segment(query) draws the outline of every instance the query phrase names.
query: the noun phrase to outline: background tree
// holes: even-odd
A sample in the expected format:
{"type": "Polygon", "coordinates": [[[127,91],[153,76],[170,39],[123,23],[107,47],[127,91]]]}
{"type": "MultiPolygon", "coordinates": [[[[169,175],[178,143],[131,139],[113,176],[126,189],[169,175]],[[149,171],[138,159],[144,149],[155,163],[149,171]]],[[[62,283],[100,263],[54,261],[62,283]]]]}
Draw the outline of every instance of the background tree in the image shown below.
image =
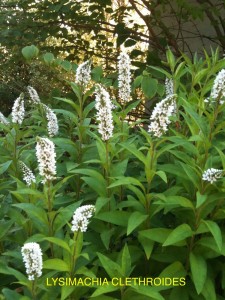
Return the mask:
{"type": "Polygon", "coordinates": [[[24,65],[24,61],[20,54],[22,48],[28,45],[34,44],[43,52],[50,52],[59,57],[72,61],[77,62],[92,58],[93,61],[97,60],[106,70],[114,69],[120,46],[128,47],[133,64],[137,69],[136,73],[140,74],[146,68],[146,64],[159,65],[160,60],[168,45],[178,57],[182,51],[191,55],[196,51],[201,52],[203,47],[207,48],[219,46],[222,52],[225,48],[225,38],[224,1],[218,0],[214,1],[160,0],[86,0],[82,1],[64,0],[48,0],[40,1],[26,0],[22,1],[12,0],[2,0],[0,6],[0,57],[1,61],[0,72],[1,83],[0,94],[7,102],[25,85],[38,73],[42,74],[44,70],[35,68],[32,72],[30,66],[24,65]]]}

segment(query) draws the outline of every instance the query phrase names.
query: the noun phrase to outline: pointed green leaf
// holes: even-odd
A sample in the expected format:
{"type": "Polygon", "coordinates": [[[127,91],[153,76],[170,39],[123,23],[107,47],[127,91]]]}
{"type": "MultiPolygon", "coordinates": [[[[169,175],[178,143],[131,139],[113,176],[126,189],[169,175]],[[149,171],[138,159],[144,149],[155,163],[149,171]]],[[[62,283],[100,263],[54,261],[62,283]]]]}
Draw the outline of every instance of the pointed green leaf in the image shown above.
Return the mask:
{"type": "Polygon", "coordinates": [[[127,235],[128,235],[136,228],[145,221],[148,217],[148,215],[145,215],[137,211],[135,212],[133,212],[129,218],[128,222],[127,231],[127,235]]]}
{"type": "Polygon", "coordinates": [[[143,76],[141,84],[141,87],[144,93],[144,94],[147,98],[151,98],[156,94],[157,90],[157,85],[158,81],[157,80],[147,76],[143,76]]]}
{"type": "Polygon", "coordinates": [[[104,255],[100,253],[97,253],[98,256],[102,266],[106,272],[110,277],[111,278],[117,277],[118,278],[122,277],[123,273],[121,267],[115,262],[104,255]]]}
{"type": "Polygon", "coordinates": [[[201,255],[197,255],[192,252],[190,254],[190,264],[192,276],[192,280],[195,286],[197,293],[199,294],[201,293],[205,283],[207,276],[207,265],[205,260],[201,255]]]}
{"type": "Polygon", "coordinates": [[[53,270],[69,272],[70,270],[69,266],[62,260],[61,259],[53,258],[55,259],[51,259],[44,261],[43,266],[44,269],[49,269],[53,270]]]}
{"type": "Polygon", "coordinates": [[[126,243],[125,245],[122,252],[122,272],[124,277],[129,277],[129,276],[131,272],[131,258],[128,246],[127,245],[126,243]]]}
{"type": "Polygon", "coordinates": [[[52,237],[46,237],[42,239],[45,240],[46,240],[59,246],[63,248],[69,252],[70,254],[71,252],[71,250],[68,244],[64,241],[58,238],[52,237]]]}
{"type": "Polygon", "coordinates": [[[221,251],[222,249],[222,236],[220,228],[217,223],[214,222],[209,220],[203,220],[202,222],[206,225],[213,236],[219,250],[221,251]]]}
{"type": "Polygon", "coordinates": [[[184,240],[188,237],[191,237],[193,234],[191,229],[189,225],[185,224],[182,224],[173,230],[169,235],[166,240],[163,244],[163,246],[166,246],[173,245],[179,242],[184,240]]]}

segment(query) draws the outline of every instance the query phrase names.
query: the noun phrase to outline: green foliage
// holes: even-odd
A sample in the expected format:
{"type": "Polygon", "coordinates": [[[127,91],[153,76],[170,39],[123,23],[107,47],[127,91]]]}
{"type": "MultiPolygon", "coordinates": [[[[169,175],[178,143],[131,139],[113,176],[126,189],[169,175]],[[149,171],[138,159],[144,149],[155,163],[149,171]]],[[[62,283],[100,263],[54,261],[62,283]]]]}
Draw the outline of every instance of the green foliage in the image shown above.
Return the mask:
{"type": "MultiPolygon", "coordinates": [[[[216,74],[225,67],[225,60],[219,60],[217,50],[210,56],[192,61],[184,54],[177,60],[170,49],[167,53],[166,70],[160,66],[148,66],[144,72],[132,81],[132,102],[119,104],[115,96],[117,87],[100,66],[93,67],[91,80],[85,89],[77,83],[67,80],[65,84],[70,91],[65,97],[54,97],[50,104],[58,117],[59,133],[50,139],[55,145],[57,160],[57,177],[43,184],[35,152],[36,139],[48,136],[47,121],[42,104],[26,103],[26,116],[21,125],[13,123],[8,116],[9,125],[1,123],[0,150],[0,249],[1,255],[0,259],[1,299],[17,299],[101,299],[141,299],[171,300],[184,299],[224,299],[224,260],[225,250],[224,239],[225,233],[224,180],[225,152],[224,135],[224,102],[220,94],[214,102],[210,95],[216,74]],[[126,122],[127,114],[139,105],[135,92],[140,92],[148,99],[158,102],[166,97],[164,88],[158,89],[158,85],[162,86],[166,76],[173,80],[176,97],[176,111],[170,118],[167,130],[159,138],[145,129],[152,120],[137,120],[126,122]],[[110,90],[115,107],[113,111],[114,127],[113,135],[109,140],[103,141],[98,131],[95,104],[95,83],[100,83],[110,90]],[[43,252],[43,275],[34,281],[28,280],[21,254],[21,247],[28,242],[38,242],[43,252]],[[71,231],[73,214],[76,209],[87,204],[95,205],[95,214],[91,219],[86,232],[71,231]],[[19,167],[19,161],[24,161],[33,171],[37,180],[29,186],[25,184],[23,175],[19,167]],[[203,172],[211,168],[222,169],[221,177],[212,182],[203,179],[203,172]],[[78,284],[65,284],[69,279],[78,284]]],[[[48,66],[57,65],[62,72],[74,72],[76,68],[72,63],[58,59],[49,52],[41,56],[48,66]]],[[[31,59],[36,52],[32,45],[22,51],[25,57],[31,59]]]]}

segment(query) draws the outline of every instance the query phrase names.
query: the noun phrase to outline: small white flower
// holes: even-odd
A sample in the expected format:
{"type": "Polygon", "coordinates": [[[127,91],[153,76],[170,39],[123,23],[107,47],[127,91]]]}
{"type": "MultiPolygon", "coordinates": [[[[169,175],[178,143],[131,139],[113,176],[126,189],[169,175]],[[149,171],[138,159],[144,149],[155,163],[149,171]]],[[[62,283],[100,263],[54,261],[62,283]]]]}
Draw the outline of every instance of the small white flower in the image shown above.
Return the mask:
{"type": "Polygon", "coordinates": [[[79,65],[76,71],[76,83],[84,87],[87,85],[91,78],[91,66],[90,61],[87,61],[79,65]]]}
{"type": "Polygon", "coordinates": [[[21,125],[23,121],[25,115],[24,100],[22,93],[15,101],[13,106],[12,109],[12,122],[15,123],[19,124],[21,125]]]}
{"type": "Polygon", "coordinates": [[[119,97],[122,101],[127,102],[130,100],[131,86],[131,74],[130,67],[131,63],[130,62],[130,58],[128,54],[124,52],[123,52],[119,55],[118,60],[118,85],[119,89],[118,93],[119,97]]]}
{"type": "Polygon", "coordinates": [[[44,183],[51,180],[55,179],[56,171],[56,158],[55,147],[54,143],[47,138],[38,138],[37,141],[36,150],[36,154],[38,162],[39,171],[40,175],[44,177],[43,181],[42,182],[44,183]]]}
{"type": "Polygon", "coordinates": [[[95,211],[95,207],[92,205],[84,205],[75,210],[73,217],[72,224],[72,228],[70,229],[74,232],[75,230],[76,232],[80,230],[81,232],[85,232],[87,231],[87,227],[89,223],[89,219],[91,218],[95,211]]]}
{"type": "Polygon", "coordinates": [[[210,182],[212,184],[213,182],[217,181],[217,179],[221,178],[223,173],[223,170],[216,169],[212,168],[205,170],[202,176],[202,180],[210,182]]]}
{"type": "Polygon", "coordinates": [[[46,113],[46,117],[48,121],[47,127],[48,129],[48,133],[50,137],[54,137],[53,136],[57,135],[59,129],[58,125],[58,121],[56,115],[47,105],[43,104],[42,105],[42,106],[44,109],[46,113]]]}
{"type": "Polygon", "coordinates": [[[101,85],[97,84],[96,89],[96,96],[95,100],[96,102],[95,107],[97,111],[97,120],[99,121],[98,130],[99,132],[102,136],[102,140],[105,141],[112,137],[113,133],[114,126],[113,125],[113,118],[112,113],[113,105],[110,99],[109,93],[104,89],[101,85]]]}
{"type": "Polygon", "coordinates": [[[174,94],[168,96],[160,102],[156,104],[155,108],[154,109],[150,118],[151,122],[149,126],[148,131],[153,133],[154,136],[159,137],[165,133],[168,129],[168,126],[171,122],[170,117],[174,115],[176,111],[176,95],[174,94]]]}
{"type": "Polygon", "coordinates": [[[29,186],[32,184],[33,181],[35,184],[36,180],[35,177],[33,173],[26,165],[26,164],[21,161],[20,160],[19,164],[23,174],[23,179],[26,183],[28,187],[29,186]]]}
{"type": "Polygon", "coordinates": [[[21,250],[23,261],[25,264],[26,271],[29,280],[34,280],[42,275],[42,269],[43,265],[42,258],[42,252],[40,247],[39,244],[32,242],[34,243],[25,243],[21,250]]]}
{"type": "Polygon", "coordinates": [[[35,104],[40,104],[41,102],[39,96],[37,92],[33,87],[29,86],[28,85],[27,89],[31,99],[34,105],[35,104]]]}
{"type": "Polygon", "coordinates": [[[174,94],[174,84],[172,78],[168,79],[170,78],[166,78],[165,82],[165,86],[166,96],[168,96],[174,94]]]}
{"type": "MultiPolygon", "coordinates": [[[[223,97],[225,97],[225,69],[222,69],[217,75],[214,81],[214,83],[211,92],[211,97],[214,101],[218,99],[219,96],[219,100],[223,97]]],[[[220,100],[220,104],[222,104],[221,102],[220,100]]]]}
{"type": "Polygon", "coordinates": [[[9,125],[10,123],[4,115],[0,112],[0,123],[4,124],[5,125],[9,125]]]}

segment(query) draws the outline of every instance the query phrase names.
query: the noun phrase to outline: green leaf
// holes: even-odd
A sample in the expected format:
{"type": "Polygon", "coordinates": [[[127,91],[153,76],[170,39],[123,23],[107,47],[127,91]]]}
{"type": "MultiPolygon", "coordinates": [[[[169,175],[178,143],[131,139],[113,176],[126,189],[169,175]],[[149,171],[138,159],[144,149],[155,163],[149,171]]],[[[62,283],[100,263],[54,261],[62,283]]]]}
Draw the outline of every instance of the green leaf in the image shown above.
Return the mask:
{"type": "Polygon", "coordinates": [[[42,239],[45,240],[46,240],[59,246],[63,248],[69,252],[70,254],[71,252],[71,250],[68,244],[64,241],[58,238],[52,237],[46,237],[42,239]]]}
{"type": "Polygon", "coordinates": [[[69,272],[70,270],[69,266],[62,260],[61,259],[53,258],[55,259],[51,259],[44,261],[43,266],[44,269],[49,269],[53,270],[69,272]]]}
{"type": "Polygon", "coordinates": [[[122,263],[121,265],[122,269],[122,273],[124,277],[129,277],[129,276],[131,272],[131,258],[128,246],[127,245],[126,243],[125,245],[122,252],[122,263]]]}
{"type": "Polygon", "coordinates": [[[17,207],[25,211],[30,218],[36,218],[44,224],[46,225],[48,224],[48,220],[47,215],[44,209],[33,204],[29,203],[21,203],[19,204],[13,204],[13,206],[17,207]]]}
{"type": "Polygon", "coordinates": [[[26,282],[28,281],[27,277],[20,272],[15,269],[9,267],[1,263],[0,264],[0,273],[3,274],[11,275],[13,276],[18,280],[22,282],[26,282]]]}
{"type": "Polygon", "coordinates": [[[104,255],[98,252],[97,253],[102,266],[106,272],[110,277],[111,278],[117,277],[118,278],[122,277],[123,273],[121,267],[115,262],[104,255]]]}
{"type": "Polygon", "coordinates": [[[94,297],[96,297],[102,295],[100,296],[102,297],[98,299],[105,299],[102,296],[104,296],[104,294],[112,292],[118,290],[120,287],[119,286],[115,286],[110,283],[108,284],[110,285],[105,284],[97,288],[93,294],[92,293],[91,298],[94,297]]]}
{"type": "Polygon", "coordinates": [[[32,45],[31,46],[27,46],[22,49],[22,55],[23,55],[25,59],[30,60],[38,56],[39,50],[36,46],[32,45]]]}
{"type": "Polygon", "coordinates": [[[170,234],[171,233],[171,229],[163,228],[152,228],[154,229],[149,229],[141,231],[139,231],[139,235],[140,235],[146,238],[159,243],[164,243],[167,238],[170,234]]]}
{"type": "Polygon", "coordinates": [[[121,226],[126,227],[127,225],[128,220],[130,216],[130,213],[125,211],[112,211],[108,212],[103,212],[96,215],[95,218],[110,223],[121,226]]]}
{"type": "Polygon", "coordinates": [[[43,56],[43,58],[46,64],[50,65],[54,60],[54,55],[51,53],[45,53],[43,56]]]}
{"type": "MultiPolygon", "coordinates": [[[[163,201],[163,205],[168,206],[168,205],[181,207],[190,208],[194,210],[194,207],[191,201],[188,199],[184,197],[180,196],[167,196],[163,194],[157,194],[156,197],[163,201]]],[[[157,201],[154,203],[162,203],[161,201],[157,201]]]]}
{"type": "Polygon", "coordinates": [[[218,299],[216,293],[215,288],[215,284],[213,280],[211,279],[213,278],[207,277],[204,287],[202,290],[202,293],[205,299],[216,300],[218,299]]]}
{"type": "Polygon", "coordinates": [[[90,176],[88,177],[82,177],[83,180],[94,190],[101,196],[103,197],[106,196],[106,182],[103,176],[97,171],[93,169],[75,169],[77,168],[69,170],[69,172],[75,174],[81,174],[90,176]]]}
{"type": "Polygon", "coordinates": [[[72,66],[70,62],[66,60],[64,60],[61,62],[61,66],[64,70],[69,71],[72,69],[72,66]]]}
{"type": "Polygon", "coordinates": [[[133,177],[127,177],[119,176],[121,177],[116,177],[117,180],[114,183],[110,184],[109,188],[111,188],[123,185],[133,185],[141,187],[142,190],[145,191],[145,188],[144,187],[139,180],[138,180],[133,177]]]}
{"type": "Polygon", "coordinates": [[[203,220],[202,222],[206,225],[213,236],[219,250],[221,251],[222,249],[222,236],[220,228],[217,223],[214,222],[209,220],[203,220]]]}
{"type": "Polygon", "coordinates": [[[61,299],[59,300],[64,300],[69,299],[69,295],[78,287],[75,286],[63,285],[61,288],[61,299]]]}
{"type": "Polygon", "coordinates": [[[174,72],[175,66],[175,58],[171,50],[170,49],[166,51],[167,60],[169,64],[171,71],[174,72]]]}
{"type": "Polygon", "coordinates": [[[133,212],[129,218],[128,222],[127,231],[127,235],[128,235],[136,228],[145,221],[148,217],[148,215],[145,215],[137,211],[135,212],[133,212]]]}
{"type": "Polygon", "coordinates": [[[207,264],[203,257],[201,255],[197,255],[192,252],[190,254],[190,264],[192,276],[192,280],[195,286],[197,293],[199,294],[201,293],[205,283],[207,276],[207,264]]]}
{"type": "Polygon", "coordinates": [[[8,161],[0,165],[0,175],[1,175],[8,169],[12,162],[12,160],[8,161]]]}
{"type": "Polygon", "coordinates": [[[184,240],[188,237],[191,237],[193,234],[191,229],[189,225],[185,224],[182,224],[173,230],[169,235],[166,240],[163,244],[163,246],[166,246],[173,245],[179,242],[184,240]]]}
{"type": "Polygon", "coordinates": [[[123,143],[123,144],[120,145],[127,150],[140,160],[145,166],[146,160],[146,158],[140,150],[139,150],[133,145],[123,143]]]}
{"type": "Polygon", "coordinates": [[[78,99],[81,99],[82,97],[81,89],[80,88],[76,83],[72,82],[70,82],[71,87],[73,91],[76,95],[78,99]]]}
{"type": "Polygon", "coordinates": [[[0,229],[1,227],[0,235],[0,239],[4,238],[4,237],[8,232],[14,222],[12,220],[8,220],[8,221],[1,220],[0,223],[0,229]]]}
{"type": "Polygon", "coordinates": [[[93,68],[91,72],[92,76],[92,79],[97,82],[100,82],[101,78],[103,75],[103,71],[102,66],[98,66],[94,68],[93,68]]]}
{"type": "Polygon", "coordinates": [[[163,171],[157,171],[156,173],[166,184],[167,182],[167,177],[165,172],[163,171]]]}
{"type": "Polygon", "coordinates": [[[141,84],[141,86],[145,96],[148,98],[153,98],[157,91],[157,85],[158,81],[157,80],[147,76],[143,76],[141,84]]]}
{"type": "Polygon", "coordinates": [[[70,105],[71,105],[71,108],[72,106],[79,115],[79,110],[80,110],[79,106],[71,100],[69,99],[57,97],[54,98],[61,101],[62,101],[70,105]]]}
{"type": "Polygon", "coordinates": [[[165,298],[159,294],[159,293],[154,290],[154,287],[141,285],[137,285],[135,286],[135,285],[131,287],[135,290],[135,291],[141,295],[143,295],[149,297],[151,298],[149,299],[160,300],[165,300],[165,298]]]}
{"type": "MultiPolygon", "coordinates": [[[[7,288],[3,288],[5,289],[2,289],[2,292],[5,297],[5,299],[10,300],[20,300],[24,297],[20,297],[22,296],[18,293],[14,291],[7,288]]],[[[29,300],[30,298],[25,297],[24,300],[27,299],[29,300]]]]}
{"type": "Polygon", "coordinates": [[[168,266],[160,273],[159,277],[164,278],[168,277],[171,278],[177,278],[182,277],[186,275],[186,269],[185,271],[184,267],[181,262],[177,261],[174,262],[168,266]]]}
{"type": "Polygon", "coordinates": [[[204,204],[207,199],[207,194],[202,194],[198,191],[197,190],[196,197],[197,201],[196,204],[196,208],[198,208],[203,204],[204,204]]]}
{"type": "Polygon", "coordinates": [[[141,84],[143,77],[141,74],[140,76],[138,76],[135,78],[133,83],[134,87],[135,88],[139,87],[141,84]]]}
{"type": "Polygon", "coordinates": [[[138,239],[144,250],[146,255],[146,258],[149,259],[153,250],[154,244],[155,242],[149,239],[143,235],[139,234],[138,237],[138,239]]]}

